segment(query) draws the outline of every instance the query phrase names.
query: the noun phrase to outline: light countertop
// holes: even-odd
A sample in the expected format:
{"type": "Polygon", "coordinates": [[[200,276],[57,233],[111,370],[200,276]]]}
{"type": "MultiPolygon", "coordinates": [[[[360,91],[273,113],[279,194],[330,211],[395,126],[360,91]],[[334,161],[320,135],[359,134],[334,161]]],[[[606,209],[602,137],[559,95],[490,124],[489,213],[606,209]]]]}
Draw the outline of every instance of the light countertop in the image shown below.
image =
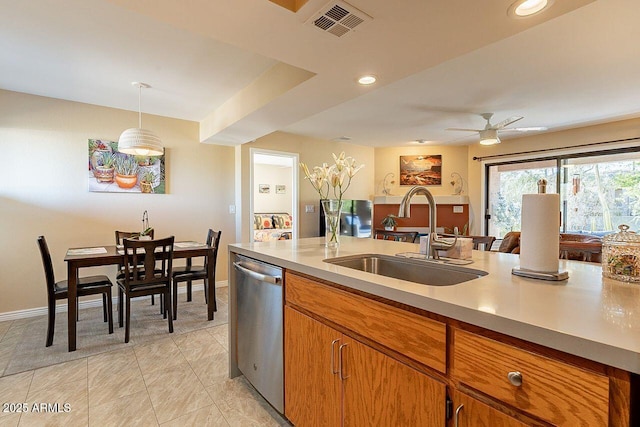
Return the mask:
{"type": "Polygon", "coordinates": [[[394,255],[403,252],[418,252],[418,244],[341,237],[340,247],[334,251],[324,247],[324,238],[316,238],[229,245],[229,251],[245,255],[292,270],[425,310],[619,368],[640,374],[640,284],[635,285],[602,278],[600,264],[560,260],[560,270],[569,271],[569,279],[560,283],[513,276],[510,269],[519,265],[519,256],[505,253],[473,251],[473,263],[465,267],[487,271],[487,276],[452,286],[428,286],[372,274],[323,262],[327,258],[367,253],[394,255]]]}

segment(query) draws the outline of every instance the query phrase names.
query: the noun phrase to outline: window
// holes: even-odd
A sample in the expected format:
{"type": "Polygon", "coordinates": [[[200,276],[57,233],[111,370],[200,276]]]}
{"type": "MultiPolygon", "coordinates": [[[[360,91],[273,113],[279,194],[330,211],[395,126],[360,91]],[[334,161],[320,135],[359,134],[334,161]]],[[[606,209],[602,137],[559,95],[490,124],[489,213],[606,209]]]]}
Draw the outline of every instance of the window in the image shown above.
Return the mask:
{"type": "Polygon", "coordinates": [[[489,165],[487,167],[487,203],[488,209],[486,223],[487,234],[502,238],[508,231],[520,230],[521,206],[522,194],[537,193],[537,181],[542,178],[547,179],[547,193],[560,193],[562,217],[561,231],[565,232],[601,235],[616,232],[619,224],[628,224],[634,231],[640,227],[640,151],[616,150],[617,151],[592,153],[489,165]]]}
{"type": "Polygon", "coordinates": [[[537,181],[543,178],[547,180],[547,192],[555,194],[557,186],[557,160],[537,160],[535,161],[493,165],[489,167],[488,182],[489,205],[490,218],[488,222],[488,235],[502,237],[509,231],[519,231],[521,227],[521,207],[523,194],[537,193],[537,181]]]}

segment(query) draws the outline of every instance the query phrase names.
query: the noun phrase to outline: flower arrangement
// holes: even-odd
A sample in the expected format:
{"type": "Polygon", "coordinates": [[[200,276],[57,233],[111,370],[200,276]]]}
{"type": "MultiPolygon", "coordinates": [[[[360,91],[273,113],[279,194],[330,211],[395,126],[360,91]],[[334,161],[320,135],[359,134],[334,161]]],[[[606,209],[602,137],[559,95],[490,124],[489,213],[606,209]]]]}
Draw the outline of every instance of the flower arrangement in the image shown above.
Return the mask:
{"type": "Polygon", "coordinates": [[[321,166],[315,166],[312,173],[306,164],[301,162],[300,165],[307,179],[318,193],[322,201],[322,205],[325,213],[326,227],[325,241],[327,246],[331,247],[335,247],[339,245],[339,229],[340,213],[342,206],[342,199],[344,194],[351,185],[351,181],[358,171],[365,166],[362,164],[358,166],[355,160],[343,152],[338,156],[333,153],[334,164],[330,166],[326,163],[321,166]]]}
{"type": "Polygon", "coordinates": [[[311,172],[305,163],[301,162],[300,165],[305,175],[305,179],[309,180],[311,184],[318,193],[321,199],[329,199],[331,191],[335,199],[341,200],[344,194],[351,184],[352,177],[365,166],[362,164],[356,167],[356,160],[342,152],[338,157],[333,153],[334,164],[330,166],[326,163],[321,166],[317,166],[313,168],[313,172],[311,172]]]}

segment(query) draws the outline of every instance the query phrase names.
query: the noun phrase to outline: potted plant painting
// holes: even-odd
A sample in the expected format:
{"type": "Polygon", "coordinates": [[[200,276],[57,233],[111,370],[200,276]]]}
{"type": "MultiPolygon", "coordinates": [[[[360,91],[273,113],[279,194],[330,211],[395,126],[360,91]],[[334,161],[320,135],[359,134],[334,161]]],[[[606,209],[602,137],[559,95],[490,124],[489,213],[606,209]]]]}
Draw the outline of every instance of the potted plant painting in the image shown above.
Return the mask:
{"type": "Polygon", "coordinates": [[[155,173],[151,170],[147,169],[141,174],[140,179],[140,188],[142,193],[153,193],[153,185],[156,178],[155,173]]]}
{"type": "Polygon", "coordinates": [[[109,151],[102,151],[97,161],[93,172],[98,182],[109,183],[113,182],[114,178],[114,173],[116,156],[113,152],[109,151]]]}
{"type": "Polygon", "coordinates": [[[397,224],[397,216],[392,214],[388,214],[390,215],[385,216],[381,222],[385,229],[386,230],[390,231],[394,231],[397,224]]]}
{"type": "Polygon", "coordinates": [[[91,138],[89,141],[89,159],[90,161],[89,166],[92,171],[95,178],[98,178],[98,174],[97,169],[100,164],[101,156],[106,153],[111,153],[114,151],[107,141],[96,140],[91,138]]]}
{"type": "Polygon", "coordinates": [[[115,161],[115,180],[118,186],[125,189],[133,188],[136,184],[138,179],[137,173],[139,168],[138,164],[132,156],[118,156],[115,161]]]}

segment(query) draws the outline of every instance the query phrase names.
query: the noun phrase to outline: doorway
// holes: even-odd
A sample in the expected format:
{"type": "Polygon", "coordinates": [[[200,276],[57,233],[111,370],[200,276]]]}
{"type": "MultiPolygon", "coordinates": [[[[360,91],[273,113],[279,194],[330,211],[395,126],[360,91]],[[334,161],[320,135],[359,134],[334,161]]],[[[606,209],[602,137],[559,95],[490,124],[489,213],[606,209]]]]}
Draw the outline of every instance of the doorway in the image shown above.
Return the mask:
{"type": "Polygon", "coordinates": [[[249,213],[251,236],[250,241],[263,241],[297,239],[299,219],[298,214],[298,169],[299,157],[297,153],[291,153],[253,148],[250,151],[251,166],[250,171],[250,202],[249,213]]]}

